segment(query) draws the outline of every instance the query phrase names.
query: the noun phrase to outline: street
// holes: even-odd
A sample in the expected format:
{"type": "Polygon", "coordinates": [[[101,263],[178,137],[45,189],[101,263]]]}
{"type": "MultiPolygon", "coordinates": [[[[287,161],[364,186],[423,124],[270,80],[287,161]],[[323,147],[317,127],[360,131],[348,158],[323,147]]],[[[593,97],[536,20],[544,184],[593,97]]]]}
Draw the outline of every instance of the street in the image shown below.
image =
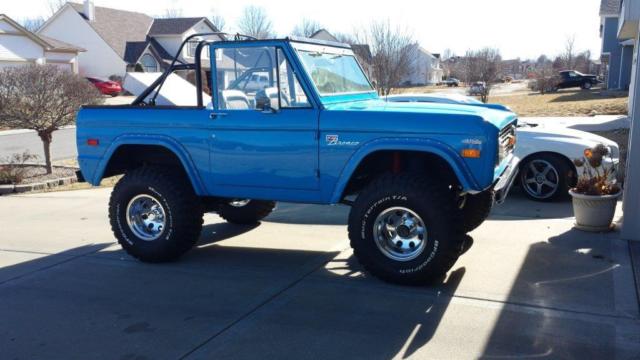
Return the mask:
{"type": "MultiPolygon", "coordinates": [[[[44,155],[43,146],[41,141],[35,132],[31,131],[30,132],[20,131],[16,133],[13,131],[6,132],[0,131],[0,161],[9,157],[17,153],[21,153],[27,151],[38,156],[38,162],[44,162],[44,155]]],[[[54,132],[51,147],[52,160],[55,161],[76,158],[77,152],[75,134],[75,127],[68,127],[54,132]]],[[[118,105],[130,103],[134,98],[131,96],[120,96],[116,97],[104,97],[105,105],[118,105]]]]}
{"type": "Polygon", "coordinates": [[[348,245],[345,226],[348,207],[280,204],[276,211],[258,226],[231,226],[212,213],[205,216],[205,225],[199,244],[175,264],[146,264],[133,260],[116,245],[107,220],[108,187],[90,190],[0,197],[0,354],[0,358],[188,359],[298,359],[302,358],[367,359],[413,358],[461,359],[466,358],[635,358],[640,352],[640,316],[627,243],[617,239],[617,233],[591,234],[574,231],[570,203],[541,204],[529,202],[517,193],[495,210],[490,220],[472,234],[476,244],[460,258],[443,284],[432,287],[406,287],[390,285],[363,274],[348,245]]]}
{"type": "MultiPolygon", "coordinates": [[[[3,135],[0,131],[0,159],[5,159],[17,153],[21,153],[27,151],[38,156],[38,162],[44,162],[44,154],[42,142],[35,132],[26,132],[15,134],[3,135]]],[[[53,132],[53,141],[51,145],[52,160],[62,160],[76,157],[77,153],[75,134],[75,128],[67,128],[53,132]]]]}

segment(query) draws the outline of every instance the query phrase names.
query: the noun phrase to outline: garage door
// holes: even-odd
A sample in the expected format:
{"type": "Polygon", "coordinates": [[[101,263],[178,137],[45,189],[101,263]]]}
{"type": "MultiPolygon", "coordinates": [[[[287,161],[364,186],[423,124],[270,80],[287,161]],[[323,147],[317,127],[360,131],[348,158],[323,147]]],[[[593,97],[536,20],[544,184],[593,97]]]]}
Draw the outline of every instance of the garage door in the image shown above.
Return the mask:
{"type": "Polygon", "coordinates": [[[47,65],[50,65],[55,66],[63,70],[72,72],[73,70],[72,64],[68,63],[58,63],[48,62],[47,65]]]}
{"type": "Polygon", "coordinates": [[[0,69],[2,68],[11,67],[22,66],[33,63],[34,62],[22,61],[0,61],[0,69]]]}

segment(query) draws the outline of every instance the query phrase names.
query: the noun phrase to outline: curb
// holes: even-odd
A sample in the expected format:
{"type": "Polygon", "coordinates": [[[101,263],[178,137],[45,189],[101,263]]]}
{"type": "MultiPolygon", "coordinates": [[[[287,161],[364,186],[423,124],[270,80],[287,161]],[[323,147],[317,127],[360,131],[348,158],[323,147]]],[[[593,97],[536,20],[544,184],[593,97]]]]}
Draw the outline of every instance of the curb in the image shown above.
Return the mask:
{"type": "Polygon", "coordinates": [[[50,180],[43,182],[30,184],[12,185],[0,185],[0,196],[5,195],[41,190],[50,189],[60,186],[67,185],[77,182],[77,178],[72,176],[73,177],[67,177],[56,179],[50,180]]]}

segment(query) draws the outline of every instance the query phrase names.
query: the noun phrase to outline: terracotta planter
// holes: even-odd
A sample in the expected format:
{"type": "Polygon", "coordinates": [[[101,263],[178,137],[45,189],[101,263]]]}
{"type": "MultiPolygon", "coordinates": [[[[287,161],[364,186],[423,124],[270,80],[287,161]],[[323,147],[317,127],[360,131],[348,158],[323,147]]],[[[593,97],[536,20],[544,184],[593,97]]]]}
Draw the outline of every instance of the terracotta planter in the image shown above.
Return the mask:
{"type": "Polygon", "coordinates": [[[584,231],[599,232],[611,230],[612,221],[615,214],[617,200],[622,193],[621,191],[616,194],[599,196],[587,195],[576,193],[571,190],[568,192],[572,197],[573,208],[576,221],[576,228],[584,231]]]}

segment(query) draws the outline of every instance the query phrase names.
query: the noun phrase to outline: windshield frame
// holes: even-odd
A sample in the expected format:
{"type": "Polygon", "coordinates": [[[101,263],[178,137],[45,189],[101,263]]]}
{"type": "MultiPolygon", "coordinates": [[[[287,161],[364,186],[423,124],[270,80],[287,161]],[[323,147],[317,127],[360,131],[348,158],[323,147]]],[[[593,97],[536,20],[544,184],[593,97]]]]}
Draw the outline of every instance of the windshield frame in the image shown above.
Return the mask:
{"type": "Polygon", "coordinates": [[[326,99],[350,95],[367,94],[378,94],[352,49],[332,46],[306,43],[291,42],[291,46],[295,51],[296,55],[306,74],[310,81],[310,84],[314,89],[320,98],[326,99]],[[301,52],[319,52],[323,54],[327,54],[348,56],[352,56],[359,69],[366,80],[371,90],[354,91],[330,93],[322,93],[317,87],[305,62],[304,62],[300,53],[301,52]]]}

